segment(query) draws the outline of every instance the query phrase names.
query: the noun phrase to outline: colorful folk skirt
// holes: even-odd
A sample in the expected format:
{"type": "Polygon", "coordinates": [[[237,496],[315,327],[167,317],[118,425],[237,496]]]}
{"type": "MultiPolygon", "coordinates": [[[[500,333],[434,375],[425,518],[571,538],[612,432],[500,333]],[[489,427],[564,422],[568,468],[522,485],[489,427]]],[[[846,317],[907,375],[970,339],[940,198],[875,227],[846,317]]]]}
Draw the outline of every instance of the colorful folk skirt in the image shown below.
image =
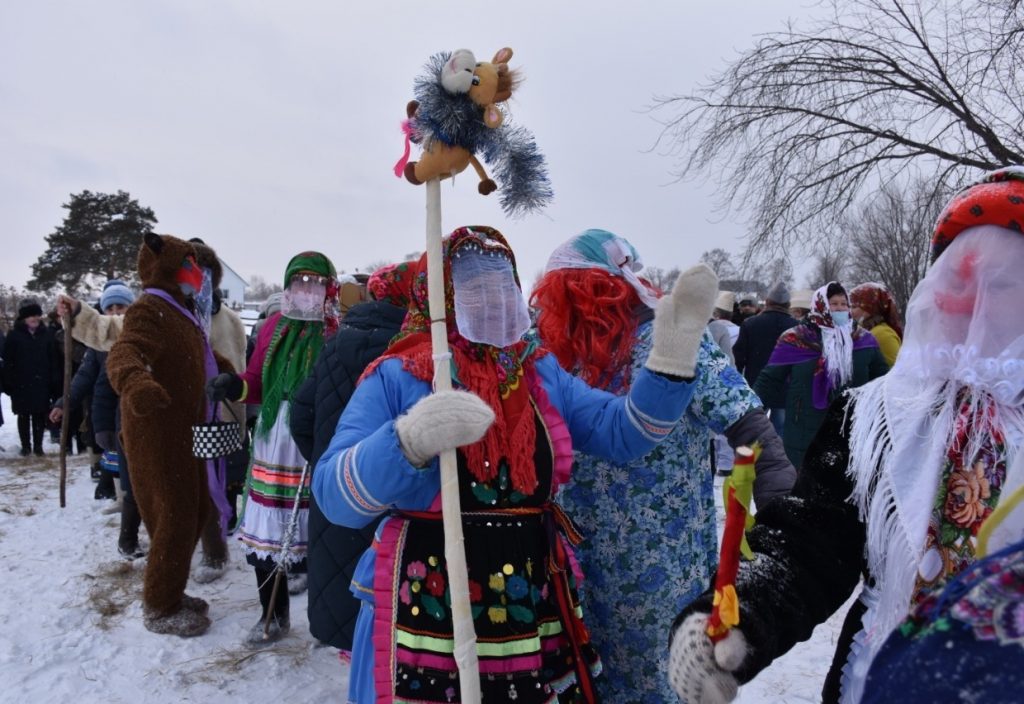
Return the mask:
{"type": "MultiPolygon", "coordinates": [[[[471,608],[476,636],[483,701],[534,704],[585,701],[578,681],[582,678],[592,690],[591,678],[600,672],[600,662],[584,626],[566,539],[560,526],[561,512],[549,505],[545,507],[463,513],[471,608]]],[[[443,526],[439,514],[398,514],[385,525],[378,548],[374,585],[375,599],[374,642],[377,653],[375,676],[378,701],[412,704],[459,702],[458,669],[454,657],[449,583],[444,556],[443,526]]]]}
{"type": "Polygon", "coordinates": [[[276,420],[267,434],[263,436],[258,426],[252,445],[252,461],[246,488],[246,499],[238,533],[250,564],[267,569],[273,568],[281,559],[281,549],[297,500],[298,510],[284,560],[290,571],[304,572],[308,540],[309,487],[311,472],[307,473],[300,492],[300,485],[303,469],[306,463],[292,437],[288,425],[288,402],[282,402],[276,420]]]}

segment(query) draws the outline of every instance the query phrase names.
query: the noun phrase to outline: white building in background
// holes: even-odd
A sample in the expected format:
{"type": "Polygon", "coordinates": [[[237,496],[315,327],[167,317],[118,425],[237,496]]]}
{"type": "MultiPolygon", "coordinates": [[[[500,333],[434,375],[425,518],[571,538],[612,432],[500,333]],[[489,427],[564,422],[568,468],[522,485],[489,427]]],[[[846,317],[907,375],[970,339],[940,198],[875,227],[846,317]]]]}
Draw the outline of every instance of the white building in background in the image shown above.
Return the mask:
{"type": "Polygon", "coordinates": [[[223,269],[223,273],[220,290],[223,303],[236,310],[241,309],[244,302],[245,292],[249,285],[240,275],[224,262],[224,260],[218,257],[218,259],[223,269]]]}

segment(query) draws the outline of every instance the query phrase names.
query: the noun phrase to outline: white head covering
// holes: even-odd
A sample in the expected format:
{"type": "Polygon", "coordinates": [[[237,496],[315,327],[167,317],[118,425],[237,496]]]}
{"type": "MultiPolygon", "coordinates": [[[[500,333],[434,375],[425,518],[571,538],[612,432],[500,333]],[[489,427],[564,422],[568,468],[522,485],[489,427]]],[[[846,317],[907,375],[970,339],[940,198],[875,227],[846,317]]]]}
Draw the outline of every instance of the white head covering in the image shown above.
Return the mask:
{"type": "MultiPolygon", "coordinates": [[[[839,389],[849,383],[853,374],[853,354],[852,323],[849,319],[842,325],[836,324],[832,316],[829,298],[827,294],[828,288],[838,282],[830,282],[813,293],[809,320],[819,326],[822,338],[822,355],[825,361],[825,369],[830,379],[830,388],[839,389]]],[[[844,292],[846,299],[849,305],[849,297],[844,292]]]]}
{"type": "Polygon", "coordinates": [[[657,306],[657,297],[652,290],[641,282],[637,275],[643,268],[638,252],[627,240],[604,230],[590,229],[560,245],[550,257],[544,273],[561,269],[602,269],[614,275],[625,279],[634,289],[643,303],[653,310],[657,306]]]}
{"type": "MultiPolygon", "coordinates": [[[[926,578],[937,569],[938,556],[925,552],[926,536],[947,452],[955,436],[954,425],[963,412],[971,414],[973,428],[999,428],[1004,437],[1003,456],[993,459],[1020,468],[1019,450],[1024,440],[1024,316],[1016,311],[1024,296],[1024,278],[1019,273],[1024,260],[1024,238],[1020,233],[989,225],[966,229],[950,243],[915,290],[908,305],[906,332],[899,356],[889,374],[852,392],[855,402],[851,436],[849,473],[856,482],[853,497],[867,526],[867,561],[876,585],[861,596],[869,608],[863,620],[865,630],[855,640],[852,661],[844,668],[843,701],[857,701],[870,663],[892,629],[906,616],[919,573],[926,578]],[[964,389],[969,390],[970,406],[961,409],[964,389]]],[[[963,441],[962,455],[970,459],[985,439],[978,431],[963,441]]]]}

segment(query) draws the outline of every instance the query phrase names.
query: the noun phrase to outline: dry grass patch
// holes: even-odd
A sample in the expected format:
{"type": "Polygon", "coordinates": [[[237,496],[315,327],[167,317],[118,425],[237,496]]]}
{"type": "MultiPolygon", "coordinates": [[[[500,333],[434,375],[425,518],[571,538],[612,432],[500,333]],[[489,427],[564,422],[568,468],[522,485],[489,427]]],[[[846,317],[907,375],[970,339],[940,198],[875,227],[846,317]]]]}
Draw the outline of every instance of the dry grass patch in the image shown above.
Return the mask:
{"type": "Polygon", "coordinates": [[[125,560],[102,563],[95,574],[85,573],[84,578],[91,581],[87,595],[87,606],[99,615],[98,626],[103,630],[109,630],[117,618],[129,607],[132,602],[141,597],[142,581],[142,568],[136,569],[134,562],[125,560]]]}

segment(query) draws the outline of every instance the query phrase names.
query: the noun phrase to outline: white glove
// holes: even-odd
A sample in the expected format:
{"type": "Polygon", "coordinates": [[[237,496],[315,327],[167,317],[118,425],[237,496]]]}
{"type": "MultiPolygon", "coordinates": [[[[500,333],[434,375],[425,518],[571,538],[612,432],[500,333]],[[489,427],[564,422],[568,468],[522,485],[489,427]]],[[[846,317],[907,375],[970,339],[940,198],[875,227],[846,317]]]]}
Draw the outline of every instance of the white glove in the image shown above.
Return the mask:
{"type": "Polygon", "coordinates": [[[421,399],[395,421],[395,429],[403,453],[413,466],[422,467],[444,450],[471,444],[481,439],[493,422],[495,417],[492,409],[476,395],[465,391],[442,391],[427,396],[421,399]]]}
{"type": "Polygon", "coordinates": [[[645,366],[652,371],[687,378],[695,376],[697,356],[702,336],[712,312],[718,289],[718,278],[707,265],[700,264],[683,272],[678,278],[670,294],[661,298],[658,302],[653,323],[653,345],[645,366]]]}
{"type": "Polygon", "coordinates": [[[671,685],[684,704],[725,704],[734,700],[738,690],[738,683],[732,672],[742,664],[747,654],[747,644],[741,632],[734,628],[719,643],[713,644],[706,633],[708,614],[695,613],[690,615],[683,621],[672,635],[668,667],[668,676],[671,685]]]}

